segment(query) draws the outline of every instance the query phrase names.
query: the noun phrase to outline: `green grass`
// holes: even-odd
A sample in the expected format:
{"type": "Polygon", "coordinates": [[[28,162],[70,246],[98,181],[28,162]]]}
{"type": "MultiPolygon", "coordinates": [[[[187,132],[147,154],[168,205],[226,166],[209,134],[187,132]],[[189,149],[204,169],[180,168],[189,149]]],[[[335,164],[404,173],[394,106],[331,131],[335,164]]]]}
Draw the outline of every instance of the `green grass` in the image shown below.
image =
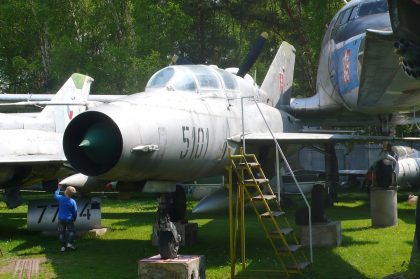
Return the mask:
{"type": "MultiPolygon", "coordinates": [[[[7,209],[4,204],[0,202],[0,248],[4,255],[0,260],[0,278],[10,278],[13,274],[13,260],[24,258],[45,258],[46,262],[41,265],[42,273],[41,278],[137,278],[137,260],[157,254],[156,248],[151,245],[150,236],[155,218],[156,204],[155,199],[138,196],[126,201],[118,200],[114,195],[102,201],[102,225],[109,228],[108,234],[100,238],[81,237],[77,241],[77,251],[65,253],[60,253],[57,237],[49,237],[26,231],[26,205],[14,210],[7,209]]],[[[326,211],[330,219],[342,221],[343,239],[341,247],[314,249],[314,263],[302,278],[379,278],[399,272],[406,272],[410,258],[414,233],[414,208],[404,202],[407,195],[400,194],[398,226],[389,228],[371,228],[370,211],[366,196],[361,193],[348,193],[340,195],[341,202],[326,211]]],[[[199,226],[199,243],[192,247],[182,247],[180,253],[185,254],[202,254],[206,256],[207,278],[229,278],[230,273],[229,244],[228,236],[229,228],[227,215],[196,216],[189,213],[190,222],[196,222],[199,226]]],[[[272,251],[251,211],[247,213],[247,263],[254,268],[260,268],[276,265],[272,251]]],[[[296,202],[292,203],[285,209],[288,215],[292,217],[296,202]]],[[[255,278],[267,278],[269,274],[246,273],[253,274],[255,278]]],[[[25,194],[25,199],[34,198],[34,194],[25,194]]],[[[191,209],[193,201],[187,205],[191,209]]]]}

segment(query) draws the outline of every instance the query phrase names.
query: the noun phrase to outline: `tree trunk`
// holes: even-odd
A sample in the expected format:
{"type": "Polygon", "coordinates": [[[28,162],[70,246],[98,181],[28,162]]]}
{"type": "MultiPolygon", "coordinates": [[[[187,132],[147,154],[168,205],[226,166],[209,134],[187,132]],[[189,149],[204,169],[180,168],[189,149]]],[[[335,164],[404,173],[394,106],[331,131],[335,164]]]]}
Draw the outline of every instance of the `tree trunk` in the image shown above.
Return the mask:
{"type": "Polygon", "coordinates": [[[39,44],[39,48],[41,53],[42,71],[42,77],[40,82],[42,87],[47,87],[49,82],[49,72],[50,58],[49,53],[50,47],[48,37],[48,27],[46,23],[45,22],[41,23],[40,22],[38,18],[38,16],[33,0],[28,1],[30,4],[32,13],[34,17],[35,23],[37,24],[38,30],[39,44]]]}

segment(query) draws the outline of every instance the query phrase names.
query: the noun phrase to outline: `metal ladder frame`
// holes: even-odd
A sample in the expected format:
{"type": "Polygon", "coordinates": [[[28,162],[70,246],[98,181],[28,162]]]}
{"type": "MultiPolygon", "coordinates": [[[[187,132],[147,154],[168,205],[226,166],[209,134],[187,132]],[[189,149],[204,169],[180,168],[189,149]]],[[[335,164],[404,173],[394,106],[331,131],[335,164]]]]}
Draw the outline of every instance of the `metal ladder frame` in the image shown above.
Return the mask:
{"type": "Polygon", "coordinates": [[[245,256],[245,224],[244,211],[245,199],[247,198],[252,206],[260,224],[262,226],[266,236],[275,252],[276,257],[283,270],[259,270],[257,271],[276,272],[285,272],[287,276],[294,273],[302,274],[302,270],[309,263],[295,235],[285,214],[278,203],[276,201],[274,212],[270,207],[268,201],[276,198],[276,197],[255,155],[253,154],[244,154],[242,147],[239,155],[233,155],[229,153],[229,162],[228,166],[229,178],[229,207],[230,229],[231,279],[235,276],[236,253],[236,248],[238,231],[238,226],[240,227],[241,249],[241,256],[242,270],[246,269],[245,256]],[[238,177],[238,191],[237,191],[235,219],[233,217],[233,185],[232,181],[233,169],[238,177]],[[252,197],[247,188],[255,188],[257,196],[252,197]],[[276,217],[284,218],[282,223],[285,227],[282,229],[276,217]],[[263,203],[263,213],[257,208],[256,203],[263,203]],[[298,262],[296,253],[300,253],[304,261],[298,262]],[[289,265],[284,264],[284,256],[289,257],[289,265]],[[289,233],[294,237],[288,240],[293,242],[290,244],[286,238],[289,233]],[[281,240],[281,246],[277,246],[275,239],[281,240]],[[262,188],[265,188],[267,193],[263,195],[262,188]],[[271,225],[267,224],[263,219],[267,220],[271,225]],[[274,231],[269,231],[270,226],[274,231]]]}
{"type": "MultiPolygon", "coordinates": [[[[278,203],[280,207],[280,167],[278,154],[280,154],[287,169],[291,175],[295,184],[297,187],[308,209],[309,237],[310,259],[310,263],[313,263],[312,231],[311,211],[311,207],[298,182],[286,158],[282,149],[276,139],[264,115],[261,110],[255,97],[251,96],[252,97],[241,97],[242,138],[242,143],[243,153],[246,153],[245,129],[244,110],[244,98],[254,102],[263,120],[273,139],[276,149],[276,167],[277,181],[278,203]]],[[[245,248],[244,209],[243,211],[244,203],[244,193],[239,186],[236,203],[236,222],[233,221],[233,207],[232,200],[233,194],[232,185],[229,186],[229,211],[230,233],[230,245],[231,267],[231,278],[233,278],[235,273],[236,255],[236,240],[238,225],[238,204],[241,209],[240,215],[241,215],[241,256],[243,270],[245,267],[245,248]]],[[[229,175],[229,181],[232,181],[232,172],[233,166],[229,162],[227,168],[229,175]]],[[[229,150],[229,157],[231,156],[229,150]]]]}

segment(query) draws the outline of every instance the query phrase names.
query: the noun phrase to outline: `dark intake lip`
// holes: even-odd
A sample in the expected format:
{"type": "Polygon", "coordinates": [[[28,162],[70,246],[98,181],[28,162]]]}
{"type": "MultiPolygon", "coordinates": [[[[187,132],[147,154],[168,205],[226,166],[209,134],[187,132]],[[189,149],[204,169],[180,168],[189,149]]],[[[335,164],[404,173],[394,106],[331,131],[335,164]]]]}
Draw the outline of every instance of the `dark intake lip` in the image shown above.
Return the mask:
{"type": "Polygon", "coordinates": [[[122,136],[117,124],[107,115],[101,112],[95,111],[88,111],[79,115],[70,122],[64,133],[63,140],[63,147],[65,155],[71,166],[79,172],[89,176],[97,176],[105,173],[109,171],[116,165],[120,158],[122,151],[123,143],[122,136]]]}

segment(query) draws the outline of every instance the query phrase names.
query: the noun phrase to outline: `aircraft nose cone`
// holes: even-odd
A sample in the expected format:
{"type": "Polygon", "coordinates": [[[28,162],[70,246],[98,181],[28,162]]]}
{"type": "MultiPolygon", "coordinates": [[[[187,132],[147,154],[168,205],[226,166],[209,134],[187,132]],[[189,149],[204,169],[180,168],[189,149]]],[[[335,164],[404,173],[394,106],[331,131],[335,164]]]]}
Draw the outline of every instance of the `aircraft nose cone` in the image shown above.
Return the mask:
{"type": "Polygon", "coordinates": [[[118,155],[118,151],[115,147],[117,144],[117,137],[114,136],[113,129],[106,123],[96,123],[87,129],[87,130],[84,138],[78,146],[83,149],[86,155],[92,162],[99,163],[109,161],[114,157],[118,155]]]}
{"type": "Polygon", "coordinates": [[[79,147],[83,148],[86,147],[90,147],[91,145],[90,146],[90,141],[86,139],[84,139],[79,145],[79,147]]]}

